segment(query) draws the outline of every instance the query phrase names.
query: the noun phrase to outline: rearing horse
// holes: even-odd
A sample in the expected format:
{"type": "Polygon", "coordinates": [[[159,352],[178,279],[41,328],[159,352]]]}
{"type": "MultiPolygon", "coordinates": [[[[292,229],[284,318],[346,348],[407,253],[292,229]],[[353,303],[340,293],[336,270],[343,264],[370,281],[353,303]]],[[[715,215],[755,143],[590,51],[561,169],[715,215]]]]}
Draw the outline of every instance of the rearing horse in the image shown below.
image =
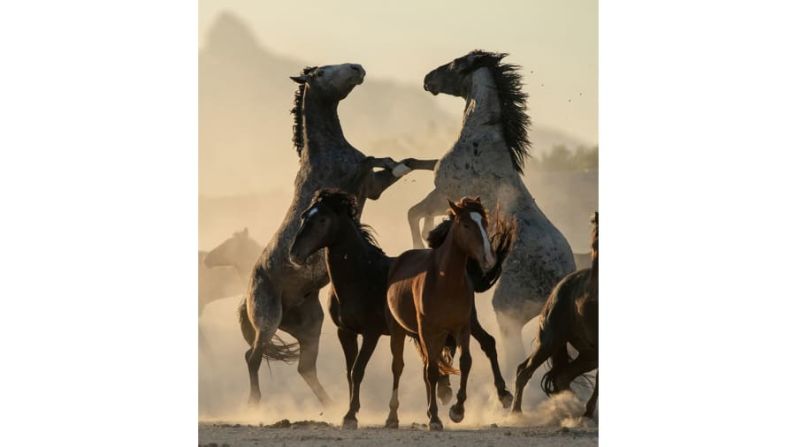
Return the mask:
{"type": "Polygon", "coordinates": [[[364,81],[365,71],[358,63],[305,68],[300,75],[291,78],[298,86],[292,111],[294,117],[293,142],[300,158],[300,167],[296,176],[294,198],[281,225],[253,267],[245,301],[238,311],[243,337],[251,347],[245,354],[250,381],[249,404],[257,404],[261,397],[258,374],[263,356],[277,360],[290,360],[298,358],[298,371],[324,406],[331,402],[316,375],[316,363],[323,313],[318,297],[318,291],[330,281],[321,255],[316,253],[302,267],[289,262],[289,248],[299,228],[301,212],[308,206],[315,191],[325,187],[339,188],[355,194],[361,205],[368,199],[377,199],[387,188],[412,169],[431,169],[435,162],[408,159],[398,164],[388,158],[378,159],[367,157],[345,140],[337,111],[339,103],[358,85],[364,81]],[[274,342],[278,328],[297,338],[300,354],[294,346],[274,342]],[[386,168],[376,173],[372,168],[386,168]]]}
{"type": "Polygon", "coordinates": [[[388,420],[397,420],[397,390],[403,363],[403,345],[406,335],[414,335],[418,337],[424,365],[426,392],[430,430],[441,430],[443,426],[438,414],[436,390],[440,372],[451,373],[455,372],[448,359],[443,353],[448,336],[453,336],[461,350],[459,364],[462,375],[456,403],[450,408],[449,416],[455,423],[463,420],[467,384],[472,361],[469,346],[471,316],[474,309],[474,289],[467,275],[467,259],[474,259],[483,271],[488,273],[497,262],[487,233],[488,223],[485,210],[478,199],[464,198],[457,203],[449,203],[451,211],[451,223],[446,225],[442,243],[436,248],[421,250],[410,250],[400,255],[389,270],[387,302],[394,321],[391,325],[391,347],[393,358],[393,392],[388,420]]]}
{"type": "Polygon", "coordinates": [[[560,279],[576,268],[570,246],[562,234],[546,217],[528,190],[520,175],[529,145],[527,131],[530,121],[526,111],[526,94],[521,91],[521,78],[516,65],[500,63],[506,54],[476,50],[439,67],[427,74],[424,80],[424,89],[434,95],[442,93],[466,99],[464,123],[459,137],[452,148],[440,159],[435,171],[435,189],[421,202],[410,209],[408,214],[415,248],[423,247],[418,222],[424,217],[426,230],[432,226],[434,216],[445,214],[447,197],[480,196],[485,207],[516,219],[517,227],[516,241],[504,265],[502,275],[492,300],[509,364],[516,364],[522,357],[521,328],[539,313],[549,293],[560,279]]]}

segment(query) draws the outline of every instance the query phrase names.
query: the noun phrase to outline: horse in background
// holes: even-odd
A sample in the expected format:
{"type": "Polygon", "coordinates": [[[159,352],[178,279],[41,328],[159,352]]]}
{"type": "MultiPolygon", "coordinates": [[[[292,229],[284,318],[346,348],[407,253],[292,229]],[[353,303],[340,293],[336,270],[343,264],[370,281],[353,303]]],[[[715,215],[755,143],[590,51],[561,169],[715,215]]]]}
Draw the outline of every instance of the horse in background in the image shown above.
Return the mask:
{"type": "Polygon", "coordinates": [[[525,356],[521,342],[521,328],[539,313],[550,292],[563,277],[575,270],[575,261],[569,244],[563,235],[545,215],[528,190],[521,176],[525,157],[530,146],[527,131],[531,121],[526,112],[526,95],[521,89],[521,78],[518,66],[500,62],[507,54],[475,50],[429,72],[424,79],[424,89],[434,95],[441,93],[465,99],[464,122],[459,138],[439,161],[435,169],[435,189],[424,199],[409,210],[408,217],[415,248],[423,247],[419,221],[424,218],[426,231],[432,224],[434,216],[445,214],[447,198],[480,195],[486,208],[499,211],[503,218],[515,217],[517,224],[516,240],[503,268],[502,276],[492,300],[508,361],[513,365],[525,356]]]}
{"type": "MultiPolygon", "coordinates": [[[[598,212],[592,218],[592,266],[573,273],[565,277],[555,288],[550,295],[540,316],[535,348],[529,357],[518,366],[515,388],[515,397],[512,408],[514,413],[521,413],[523,390],[536,369],[551,357],[551,369],[542,377],[542,387],[547,395],[569,389],[573,380],[581,375],[598,368],[598,212]],[[578,351],[578,356],[572,361],[569,356],[567,344],[571,344],[578,351]]],[[[593,417],[598,395],[598,371],[592,395],[587,404],[584,416],[593,417]]]]}
{"type": "Polygon", "coordinates": [[[209,252],[200,251],[198,269],[199,315],[201,316],[205,307],[216,300],[237,296],[241,296],[245,293],[247,279],[257,258],[262,251],[262,247],[253,239],[249,235],[248,229],[244,227],[243,231],[235,232],[231,237],[209,252]]]}
{"type": "Polygon", "coordinates": [[[456,203],[449,202],[451,222],[437,232],[431,231],[432,237],[444,240],[431,249],[410,250],[400,255],[389,269],[387,302],[393,321],[391,325],[391,347],[393,358],[393,392],[388,420],[397,422],[397,392],[403,365],[403,344],[407,335],[418,338],[423,361],[430,430],[443,430],[443,425],[438,416],[437,386],[441,373],[451,374],[459,372],[452,367],[450,357],[444,353],[448,337],[452,336],[461,350],[459,362],[461,380],[456,403],[450,407],[449,416],[455,423],[463,420],[467,385],[472,361],[469,346],[472,316],[475,307],[473,283],[468,278],[467,264],[469,259],[475,260],[482,272],[490,272],[498,262],[487,233],[488,217],[479,199],[464,198],[456,203]]]}

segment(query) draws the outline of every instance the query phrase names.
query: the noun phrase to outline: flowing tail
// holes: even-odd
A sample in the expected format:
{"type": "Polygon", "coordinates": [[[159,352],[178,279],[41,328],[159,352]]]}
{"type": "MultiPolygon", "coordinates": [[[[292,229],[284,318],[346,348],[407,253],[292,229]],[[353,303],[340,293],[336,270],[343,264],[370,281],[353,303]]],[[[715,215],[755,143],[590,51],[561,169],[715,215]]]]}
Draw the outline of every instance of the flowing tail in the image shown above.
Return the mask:
{"type": "Polygon", "coordinates": [[[497,221],[497,229],[491,239],[491,244],[495,251],[496,259],[495,265],[489,271],[484,273],[477,262],[472,259],[467,259],[467,273],[472,283],[475,292],[481,293],[490,289],[497,281],[501,274],[501,269],[503,262],[509,253],[512,245],[515,231],[515,221],[508,224],[503,221],[497,221]]]}
{"type": "MultiPolygon", "coordinates": [[[[271,340],[268,341],[263,352],[263,357],[269,362],[270,360],[281,361],[288,363],[293,363],[299,358],[300,350],[297,343],[288,343],[282,340],[279,336],[274,334],[271,340]]],[[[256,332],[248,317],[247,307],[244,299],[238,309],[238,318],[243,336],[250,347],[254,343],[256,332]]]]}
{"type": "MultiPolygon", "coordinates": [[[[437,367],[441,375],[460,375],[460,371],[453,366],[453,359],[450,346],[445,346],[442,351],[440,358],[437,363],[437,367]]],[[[418,338],[412,336],[411,338],[414,343],[414,345],[424,362],[426,360],[418,338]]]]}
{"type": "Polygon", "coordinates": [[[556,381],[557,378],[564,369],[568,366],[572,359],[569,355],[566,342],[556,351],[552,355],[550,359],[551,368],[544,374],[541,380],[541,387],[547,396],[561,391],[558,387],[556,381]]]}

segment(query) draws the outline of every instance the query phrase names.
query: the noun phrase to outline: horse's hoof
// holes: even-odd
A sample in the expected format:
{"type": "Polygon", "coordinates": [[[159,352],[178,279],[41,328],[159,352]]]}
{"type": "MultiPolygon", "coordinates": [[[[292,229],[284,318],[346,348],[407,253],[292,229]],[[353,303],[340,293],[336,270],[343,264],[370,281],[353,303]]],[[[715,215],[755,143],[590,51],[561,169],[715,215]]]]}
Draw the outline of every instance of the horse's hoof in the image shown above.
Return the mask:
{"type": "Polygon", "coordinates": [[[521,406],[513,406],[511,410],[511,413],[514,415],[518,415],[522,414],[521,406]]]}
{"type": "Polygon", "coordinates": [[[441,422],[442,421],[431,421],[429,424],[429,431],[441,431],[443,430],[443,426],[441,422]]]}
{"type": "Polygon", "coordinates": [[[358,421],[354,418],[345,418],[344,420],[343,418],[342,428],[348,430],[356,430],[358,427],[358,421]]]}
{"type": "Polygon", "coordinates": [[[463,405],[456,404],[450,407],[449,414],[450,419],[454,422],[457,423],[461,422],[464,418],[464,409],[463,405]]]}
{"type": "Polygon", "coordinates": [[[448,384],[445,386],[437,386],[437,398],[441,401],[442,405],[446,405],[452,400],[453,394],[452,389],[448,384]]]}
{"type": "Polygon", "coordinates": [[[396,429],[399,427],[399,423],[397,419],[388,419],[385,424],[385,428],[396,429]]]}
{"type": "Polygon", "coordinates": [[[512,394],[508,391],[507,390],[503,390],[499,395],[499,399],[504,409],[506,409],[510,407],[512,403],[514,398],[512,394]]]}

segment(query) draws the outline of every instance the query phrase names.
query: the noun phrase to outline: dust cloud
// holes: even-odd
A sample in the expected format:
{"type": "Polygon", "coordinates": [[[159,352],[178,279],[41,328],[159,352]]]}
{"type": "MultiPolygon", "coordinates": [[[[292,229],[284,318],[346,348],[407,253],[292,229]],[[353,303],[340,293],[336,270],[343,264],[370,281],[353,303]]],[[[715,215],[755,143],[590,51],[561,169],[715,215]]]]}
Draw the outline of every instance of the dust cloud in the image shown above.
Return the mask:
{"type": "MultiPolygon", "coordinates": [[[[212,30],[200,55],[200,145],[199,250],[210,250],[244,227],[264,247],[281,222],[291,200],[298,157],[291,143],[291,119],[289,114],[294,86],[287,78],[307,63],[278,56],[264,49],[240,21],[228,16],[212,30]]],[[[326,317],[323,325],[317,375],[336,405],[324,411],[293,365],[263,362],[260,372],[262,404],[254,409],[247,408],[248,374],[243,356],[247,347],[238,327],[236,309],[241,297],[231,297],[208,304],[199,320],[199,420],[271,424],[281,419],[300,420],[310,419],[339,424],[347,408],[347,386],[344,360],[333,323],[326,317]]],[[[368,79],[340,105],[340,117],[347,139],[364,153],[375,156],[438,158],[451,147],[458,135],[461,119],[445,112],[419,85],[406,85],[368,75],[368,79]]],[[[447,406],[440,407],[440,415],[447,428],[480,426],[492,424],[576,425],[588,396],[568,394],[546,399],[538,385],[545,368],[539,370],[527,386],[524,403],[525,417],[510,421],[497,399],[487,358],[472,339],[473,362],[464,422],[454,425],[447,416],[447,406]]],[[[542,210],[566,236],[575,252],[588,252],[589,216],[596,209],[598,171],[547,171],[527,168],[524,179],[542,210]]],[[[433,174],[426,171],[407,174],[377,200],[366,202],[362,220],[374,228],[379,243],[392,257],[412,247],[406,212],[433,188],[433,174]]],[[[361,391],[360,425],[382,425],[386,419],[391,389],[391,356],[387,337],[382,338],[367,368],[361,391]]],[[[426,423],[424,386],[418,353],[407,343],[404,355],[406,366],[400,382],[400,424],[426,423]]],[[[560,143],[573,147],[582,143],[555,129],[534,128],[530,134],[534,156],[560,143]]],[[[481,323],[502,345],[491,304],[491,292],[475,297],[481,323]]],[[[535,320],[524,328],[522,343],[527,353],[534,333],[535,320]]],[[[503,375],[511,392],[516,365],[501,364],[503,375]]],[[[327,288],[320,295],[325,308],[327,288]]],[[[458,377],[452,378],[453,388],[457,391],[458,377]]]]}

